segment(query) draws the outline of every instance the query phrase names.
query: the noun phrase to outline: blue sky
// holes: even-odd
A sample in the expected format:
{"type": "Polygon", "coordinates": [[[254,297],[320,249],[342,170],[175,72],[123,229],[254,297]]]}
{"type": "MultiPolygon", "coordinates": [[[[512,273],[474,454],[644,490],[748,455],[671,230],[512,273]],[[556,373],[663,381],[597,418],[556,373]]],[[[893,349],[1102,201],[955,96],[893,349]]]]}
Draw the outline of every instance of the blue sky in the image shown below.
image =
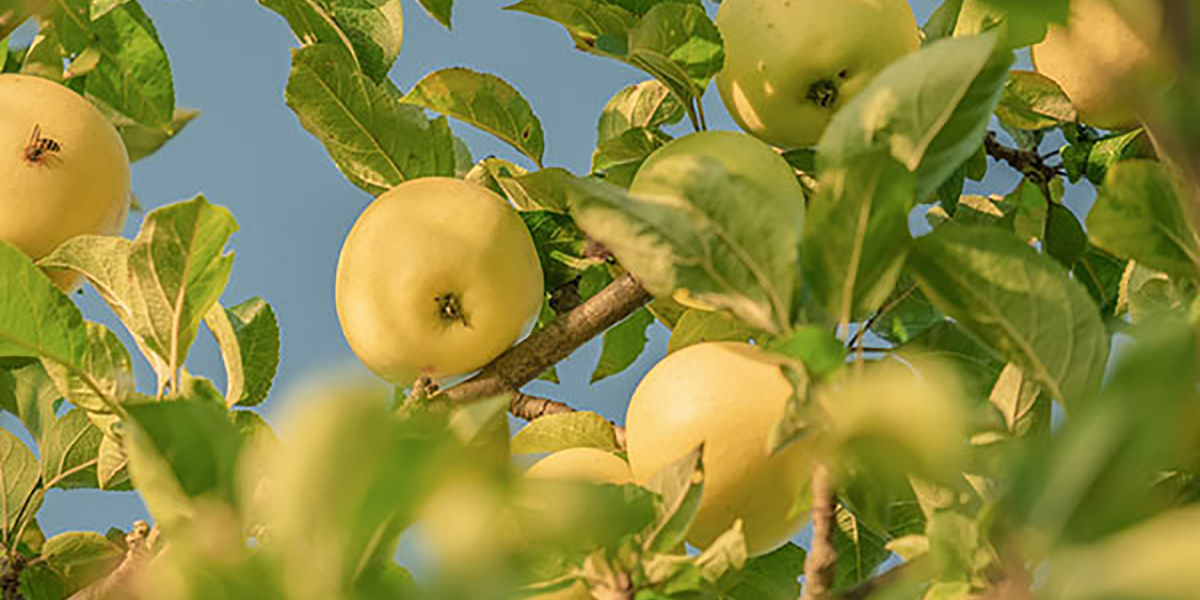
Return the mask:
{"type": "MultiPolygon", "coordinates": [[[[282,364],[271,401],[264,407],[268,415],[287,408],[287,391],[311,376],[359,368],[341,335],[334,308],[334,274],[341,241],[371,198],[346,181],[314,138],[302,129],[282,99],[294,40],[282,18],[251,1],[187,2],[144,0],[172,59],[178,104],[203,110],[202,116],[160,153],[134,166],[134,192],[148,209],[204,193],[209,200],[232,209],[242,228],[231,243],[237,254],[232,280],[222,300],[229,306],[257,294],[275,306],[283,329],[282,364]]],[[[444,67],[463,66],[503,76],[529,99],[546,130],[546,164],[585,173],[596,139],[595,125],[601,109],[612,93],[645,77],[626,65],[576,52],[559,26],[524,14],[499,10],[512,0],[458,0],[452,33],[444,30],[410,0],[406,0],[404,46],[391,77],[406,90],[427,73],[444,67]]],[[[631,370],[594,386],[587,385],[599,351],[595,343],[585,347],[559,369],[564,385],[534,384],[537,391],[619,420],[635,384],[665,350],[665,331],[656,326],[646,353],[631,370]]],[[[48,496],[41,521],[47,535],[69,529],[126,527],[145,513],[136,495],[55,491],[48,496]]],[[[222,381],[223,369],[214,344],[203,334],[189,359],[189,370],[222,381]]],[[[465,125],[454,125],[478,159],[492,154],[521,162],[515,152],[465,125]]],[[[706,111],[712,128],[734,129],[715,92],[706,95],[706,111]]],[[[90,289],[79,299],[87,315],[121,330],[90,289]]],[[[985,184],[992,192],[1012,188],[1013,178],[1000,168],[985,184]]],[[[918,20],[923,23],[938,3],[934,0],[912,0],[918,20]]],[[[138,373],[144,386],[150,386],[149,368],[142,364],[138,373]]],[[[135,213],[125,233],[134,236],[141,217],[135,213]]],[[[1081,195],[1071,200],[1076,209],[1088,202],[1081,195]]]]}

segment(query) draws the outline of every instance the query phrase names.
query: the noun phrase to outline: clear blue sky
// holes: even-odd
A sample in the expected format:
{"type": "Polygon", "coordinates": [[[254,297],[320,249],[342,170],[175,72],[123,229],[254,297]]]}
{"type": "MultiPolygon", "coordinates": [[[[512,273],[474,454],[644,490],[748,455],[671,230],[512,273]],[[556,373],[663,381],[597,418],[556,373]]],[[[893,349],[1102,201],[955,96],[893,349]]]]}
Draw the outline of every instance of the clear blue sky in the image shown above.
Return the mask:
{"type": "MultiPolygon", "coordinates": [[[[334,310],[334,274],[341,241],[370,198],[345,180],[317,141],[301,128],[283,98],[294,40],[283,19],[249,0],[209,2],[144,1],[172,58],[178,104],[203,110],[203,115],[164,150],[134,167],[134,192],[148,209],[204,193],[210,201],[230,207],[242,227],[231,243],[237,255],[231,283],[222,300],[229,305],[259,294],[276,308],[283,329],[282,364],[267,414],[286,409],[287,390],[308,377],[357,366],[343,339],[334,310]]],[[[628,66],[576,52],[559,26],[524,14],[499,10],[513,0],[458,0],[452,33],[441,28],[411,0],[405,0],[405,44],[391,76],[405,90],[427,73],[444,67],[465,66],[503,76],[529,99],[546,129],[546,164],[586,173],[595,141],[595,122],[606,100],[622,87],[646,78],[628,66]]],[[[581,350],[560,369],[563,386],[536,384],[538,391],[619,420],[632,389],[665,348],[665,331],[656,326],[646,353],[632,369],[595,386],[587,386],[599,350],[594,343],[581,350]]],[[[46,500],[41,523],[47,534],[73,529],[126,528],[145,513],[135,494],[54,491],[46,500]]],[[[223,381],[223,370],[214,344],[203,334],[189,361],[190,370],[223,381]]],[[[478,159],[493,154],[517,161],[515,153],[469,126],[454,125],[478,159]]],[[[124,333],[90,289],[81,300],[86,315],[124,333]]],[[[714,92],[706,96],[706,110],[713,128],[734,129],[714,92]]],[[[923,22],[938,3],[934,0],[911,0],[919,21],[923,22]]],[[[1006,172],[990,177],[986,189],[998,192],[1014,185],[1006,172]]],[[[149,368],[141,363],[138,373],[145,389],[149,389],[149,368]]],[[[134,235],[141,216],[134,214],[125,234],[134,235]]]]}

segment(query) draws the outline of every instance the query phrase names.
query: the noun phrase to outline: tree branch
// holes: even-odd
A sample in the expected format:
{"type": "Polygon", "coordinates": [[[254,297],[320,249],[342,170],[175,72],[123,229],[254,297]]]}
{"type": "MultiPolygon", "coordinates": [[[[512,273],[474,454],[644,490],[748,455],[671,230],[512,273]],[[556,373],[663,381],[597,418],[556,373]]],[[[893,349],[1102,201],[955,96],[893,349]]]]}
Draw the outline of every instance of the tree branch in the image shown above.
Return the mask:
{"type": "Polygon", "coordinates": [[[811,515],[813,526],[813,538],[805,563],[804,600],[819,600],[828,596],[833,587],[838,555],[833,543],[833,534],[835,514],[835,493],[831,475],[827,467],[822,462],[817,462],[814,468],[811,486],[812,500],[811,515]]]}
{"type": "Polygon", "coordinates": [[[1044,158],[1037,151],[1026,151],[1008,147],[1000,143],[996,132],[989,131],[985,137],[984,144],[986,153],[995,160],[1006,163],[1040,186],[1047,184],[1060,173],[1058,169],[1047,165],[1044,158]]]}
{"type": "Polygon", "coordinates": [[[539,376],[548,368],[560,362],[585,343],[621,321],[650,301],[652,297],[631,275],[627,274],[618,278],[611,284],[567,314],[561,316],[501,355],[474,377],[445,391],[437,397],[453,402],[466,402],[512,392],[539,376]]]}
{"type": "MultiPolygon", "coordinates": [[[[533,421],[539,418],[551,415],[577,412],[577,410],[565,403],[550,399],[533,396],[517,392],[514,395],[509,408],[509,413],[518,418],[528,421],[533,421]]],[[[612,423],[618,447],[623,450],[625,449],[625,431],[622,426],[612,423]]]]}

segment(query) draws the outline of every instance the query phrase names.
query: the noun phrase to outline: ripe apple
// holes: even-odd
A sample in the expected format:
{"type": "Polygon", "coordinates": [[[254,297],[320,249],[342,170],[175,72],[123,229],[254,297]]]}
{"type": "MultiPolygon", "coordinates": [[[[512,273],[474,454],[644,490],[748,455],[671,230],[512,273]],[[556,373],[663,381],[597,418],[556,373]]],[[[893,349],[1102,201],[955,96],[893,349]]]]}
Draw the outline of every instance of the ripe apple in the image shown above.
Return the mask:
{"type": "Polygon", "coordinates": [[[905,0],[724,0],[715,19],[725,44],[725,64],[715,79],[726,109],[743,129],[770,144],[785,148],[815,146],[833,114],[869,83],[874,76],[895,60],[918,49],[921,37],[912,9],[905,0]]]}
{"type": "Polygon", "coordinates": [[[688,534],[688,542],[703,549],[741,518],[750,555],[762,555],[785,543],[806,521],[807,486],[812,466],[807,447],[799,443],[771,456],[767,438],[783,418],[793,388],[780,369],[780,360],[754,346],[738,342],[708,342],[687,347],[668,356],[648,373],[633,394],[625,421],[628,454],[635,481],[645,486],[657,472],[704,443],[705,486],[700,508],[688,534]]]}
{"type": "Polygon", "coordinates": [[[380,376],[394,382],[408,382],[420,376],[441,377],[467,373],[481,368],[512,345],[528,328],[539,311],[544,297],[542,272],[532,237],[519,216],[502,198],[488,190],[453,178],[426,178],[406,182],[381,195],[362,213],[343,245],[337,272],[336,301],[338,316],[349,345],[366,366],[380,376]]]}
{"type": "MultiPolygon", "coordinates": [[[[16,74],[0,74],[0,238],[20,249],[34,259],[42,258],[71,237],[88,234],[115,235],[123,228],[131,201],[130,167],[125,146],[112,124],[86,100],[68,88],[46,79],[16,74]]],[[[78,275],[55,270],[50,276],[63,291],[74,288],[78,275]]]]}
{"type": "Polygon", "coordinates": [[[566,449],[553,453],[537,462],[526,471],[526,476],[535,479],[621,485],[632,483],[633,479],[628,463],[614,454],[595,448],[578,447],[566,449]]]}
{"type": "Polygon", "coordinates": [[[1145,90],[1160,87],[1170,73],[1160,62],[1154,48],[1154,40],[1159,36],[1162,16],[1159,2],[1146,0],[1074,0],[1067,26],[1051,25],[1044,41],[1032,47],[1032,57],[1036,70],[1057,82],[1078,110],[1081,122],[1104,129],[1124,129],[1136,126],[1135,101],[1130,98],[1129,90],[1145,90]]]}

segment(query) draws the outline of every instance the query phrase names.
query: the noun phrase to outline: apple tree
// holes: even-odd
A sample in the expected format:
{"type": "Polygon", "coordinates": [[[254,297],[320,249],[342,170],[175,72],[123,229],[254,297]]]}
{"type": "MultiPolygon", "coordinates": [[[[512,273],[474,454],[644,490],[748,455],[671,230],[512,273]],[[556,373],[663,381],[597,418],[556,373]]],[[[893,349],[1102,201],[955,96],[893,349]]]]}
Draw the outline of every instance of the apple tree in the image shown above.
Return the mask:
{"type": "Polygon", "coordinates": [[[333,296],[348,344],[376,378],[313,384],[275,428],[255,411],[270,395],[280,356],[280,323],[264,298],[226,299],[236,212],[200,196],[141,214],[130,191],[129,164],[156,152],[198,115],[177,105],[165,44],[137,0],[0,0],[0,405],[24,431],[0,430],[0,594],[5,600],[196,599],[927,599],[1192,600],[1200,595],[1200,315],[1198,311],[1200,163],[1200,8],[1184,0],[946,0],[921,24],[906,0],[521,0],[506,8],[566,33],[558,50],[623,63],[644,81],[615,91],[599,116],[590,172],[548,166],[537,105],[499,75],[449,67],[403,91],[387,75],[402,53],[405,14],[453,26],[454,0],[260,0],[296,34],[284,102],[350,182],[375,198],[343,244],[333,296]],[[670,331],[669,349],[638,385],[619,424],[527,389],[588,340],[603,339],[594,382],[627,370],[646,349],[646,329],[657,322],[670,331]],[[52,489],[137,490],[154,523],[45,536],[37,516],[52,489]],[[86,284],[104,300],[133,342],[84,317],[70,294],[86,284]],[[476,160],[450,123],[495,135],[512,152],[476,160]],[[225,373],[189,371],[188,352],[201,334],[219,344],[225,373]],[[712,87],[741,131],[710,131],[701,98],[712,87]],[[1062,202],[1069,184],[1095,191],[1085,215],[1062,202]],[[143,223],[134,240],[116,236],[132,207],[143,223]],[[132,372],[140,353],[156,384],[140,390],[132,372]],[[1017,175],[1015,188],[986,189],[998,170],[1017,175]],[[19,27],[36,33],[28,45],[8,42],[19,27]],[[509,416],[529,422],[513,434],[509,416]]]}

